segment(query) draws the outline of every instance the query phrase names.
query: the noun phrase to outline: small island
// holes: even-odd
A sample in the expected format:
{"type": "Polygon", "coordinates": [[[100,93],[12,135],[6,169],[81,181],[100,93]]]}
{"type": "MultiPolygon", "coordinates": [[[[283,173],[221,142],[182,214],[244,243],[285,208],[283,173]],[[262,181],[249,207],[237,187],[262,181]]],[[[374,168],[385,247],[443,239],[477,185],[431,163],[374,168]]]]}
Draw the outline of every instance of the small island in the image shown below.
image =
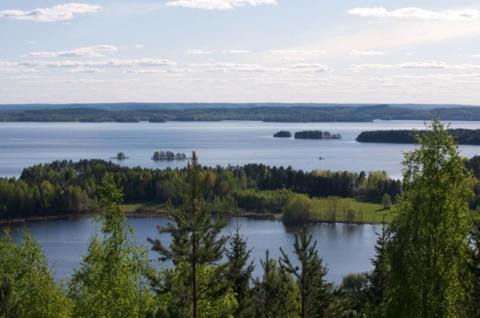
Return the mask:
{"type": "Polygon", "coordinates": [[[273,137],[278,138],[290,138],[292,136],[290,132],[291,131],[282,131],[284,130],[277,132],[273,135],[273,137]]]}
{"type": "Polygon", "coordinates": [[[152,159],[152,160],[157,161],[170,160],[168,161],[175,160],[186,160],[187,158],[186,154],[184,153],[176,153],[176,154],[170,151],[157,151],[153,154],[152,159]]]}
{"type": "Polygon", "coordinates": [[[113,158],[111,159],[116,159],[120,161],[128,159],[128,157],[124,154],[126,153],[120,152],[113,158]]]}
{"type": "Polygon", "coordinates": [[[314,130],[310,130],[308,131],[300,131],[295,133],[294,138],[297,139],[340,139],[342,138],[340,134],[333,134],[327,131],[314,130]]]}
{"type": "MultiPolygon", "coordinates": [[[[356,139],[357,142],[372,143],[385,143],[408,144],[415,144],[417,137],[426,133],[426,130],[378,130],[376,131],[364,131],[359,134],[356,139]]],[[[480,129],[448,129],[449,132],[458,144],[465,145],[480,145],[480,129]]]]}

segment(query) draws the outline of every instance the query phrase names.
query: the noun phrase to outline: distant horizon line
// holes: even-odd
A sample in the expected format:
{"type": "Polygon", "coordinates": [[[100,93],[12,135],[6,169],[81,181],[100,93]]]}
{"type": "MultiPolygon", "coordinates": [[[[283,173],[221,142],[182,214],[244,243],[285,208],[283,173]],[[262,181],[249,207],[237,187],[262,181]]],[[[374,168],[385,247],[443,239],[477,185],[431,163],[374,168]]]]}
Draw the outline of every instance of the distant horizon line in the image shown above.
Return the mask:
{"type": "Polygon", "coordinates": [[[320,105],[335,105],[358,106],[406,106],[410,105],[421,106],[423,105],[428,106],[457,106],[478,107],[480,104],[444,103],[415,103],[411,102],[403,103],[387,103],[379,102],[363,103],[333,102],[148,102],[126,101],[124,102],[70,102],[52,103],[42,102],[20,103],[0,103],[0,107],[5,106],[35,106],[33,105],[44,106],[81,105],[126,105],[124,104],[139,105],[145,104],[152,105],[320,105]]]}

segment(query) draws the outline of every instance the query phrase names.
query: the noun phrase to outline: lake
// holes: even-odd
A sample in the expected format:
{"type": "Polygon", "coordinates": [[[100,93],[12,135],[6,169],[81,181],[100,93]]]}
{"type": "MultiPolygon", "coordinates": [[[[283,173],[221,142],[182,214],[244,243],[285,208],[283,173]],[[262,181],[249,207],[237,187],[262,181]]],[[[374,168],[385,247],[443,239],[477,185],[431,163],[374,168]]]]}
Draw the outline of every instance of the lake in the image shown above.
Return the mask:
{"type": "MultiPolygon", "coordinates": [[[[355,141],[356,136],[363,130],[394,129],[422,129],[425,124],[421,121],[378,121],[371,123],[273,123],[234,121],[218,122],[114,123],[0,123],[0,176],[18,176],[23,168],[34,164],[63,159],[79,160],[96,158],[108,160],[122,150],[130,158],[120,163],[124,165],[157,168],[183,166],[186,162],[155,162],[150,159],[155,150],[168,150],[188,153],[196,149],[201,164],[212,166],[219,165],[241,165],[249,163],[261,163],[277,166],[290,166],[308,171],[318,169],[359,171],[386,170],[391,177],[401,177],[402,152],[412,150],[412,145],[361,143],[355,141]],[[342,134],[343,140],[303,140],[272,138],[273,133],[282,130],[298,131],[318,129],[342,134]]],[[[452,128],[480,128],[480,122],[452,122],[452,128]]],[[[471,156],[480,153],[480,146],[462,146],[461,150],[464,155],[471,156]]]]}
{"type": "MultiPolygon", "coordinates": [[[[95,158],[108,160],[122,150],[129,158],[119,164],[152,168],[181,167],[186,162],[155,162],[150,159],[154,151],[159,150],[190,153],[193,149],[197,151],[201,164],[210,166],[221,165],[241,165],[249,163],[260,163],[276,166],[288,166],[309,171],[315,169],[361,171],[385,170],[391,177],[397,178],[401,177],[401,164],[403,152],[413,150],[413,145],[358,143],[354,140],[360,132],[366,130],[397,129],[424,129],[423,121],[378,121],[371,123],[273,123],[234,121],[218,122],[114,123],[0,123],[0,176],[19,176],[23,168],[35,164],[64,159],[74,160],[95,158]],[[342,140],[303,140],[272,138],[273,133],[282,130],[294,131],[319,129],[341,134],[342,140]]],[[[329,266],[328,278],[332,281],[339,282],[344,274],[369,270],[375,239],[375,232],[380,227],[371,225],[317,224],[309,227],[318,243],[318,250],[329,266]]],[[[28,223],[28,226],[45,250],[49,263],[55,268],[57,280],[67,277],[79,263],[81,256],[86,250],[89,238],[97,229],[90,218],[28,223]]],[[[253,249],[252,255],[257,264],[267,247],[276,258],[280,245],[291,252],[293,233],[281,223],[274,221],[241,219],[242,231],[253,249]]],[[[165,218],[130,218],[129,222],[136,231],[136,238],[139,243],[145,244],[146,238],[156,236],[155,224],[165,224],[165,218]]],[[[480,129],[480,122],[452,122],[450,127],[480,129]]],[[[469,157],[480,153],[480,146],[460,146],[462,154],[469,157]]],[[[226,229],[225,234],[232,231],[231,223],[226,229]]],[[[260,274],[260,267],[256,266],[256,275],[260,274]]]]}
{"type": "MultiPolygon", "coordinates": [[[[318,242],[317,247],[320,255],[329,268],[327,276],[330,281],[339,283],[344,275],[353,272],[367,271],[371,269],[370,259],[374,256],[374,246],[376,239],[376,232],[381,230],[381,225],[352,225],[340,224],[310,224],[307,229],[318,242]]],[[[89,240],[92,234],[99,231],[99,226],[90,218],[79,218],[68,220],[55,220],[27,223],[26,225],[43,248],[49,264],[54,269],[56,280],[61,280],[70,276],[75,268],[80,264],[81,256],[86,253],[89,240]]],[[[247,238],[249,246],[252,250],[251,256],[256,265],[254,276],[258,277],[262,272],[259,260],[265,257],[265,252],[268,248],[271,256],[276,258],[280,256],[279,247],[283,248],[290,256],[294,257],[292,253],[294,237],[294,231],[284,226],[282,222],[270,220],[256,220],[245,218],[238,218],[238,224],[240,225],[242,234],[247,238]]],[[[164,217],[156,217],[154,218],[129,218],[128,222],[135,231],[135,239],[137,243],[148,247],[147,238],[159,238],[155,225],[164,225],[169,221],[164,217]]],[[[19,238],[25,225],[18,224],[12,227],[13,236],[19,238]]],[[[223,234],[227,235],[234,232],[236,218],[224,228],[223,234]]],[[[169,243],[169,236],[164,234],[160,238],[164,243],[169,243]]],[[[149,255],[152,260],[156,261],[156,255],[150,251],[149,255]]]]}

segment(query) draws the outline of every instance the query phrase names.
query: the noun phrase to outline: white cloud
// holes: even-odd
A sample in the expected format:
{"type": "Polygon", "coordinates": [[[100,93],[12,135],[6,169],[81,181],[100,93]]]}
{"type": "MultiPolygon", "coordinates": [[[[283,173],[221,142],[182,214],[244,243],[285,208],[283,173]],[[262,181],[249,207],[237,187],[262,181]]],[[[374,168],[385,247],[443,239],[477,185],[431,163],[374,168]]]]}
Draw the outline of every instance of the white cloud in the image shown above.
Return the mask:
{"type": "Polygon", "coordinates": [[[409,7],[392,10],[388,10],[383,7],[361,7],[348,10],[348,14],[363,17],[373,17],[386,18],[390,17],[395,18],[412,18],[428,20],[467,20],[478,19],[480,16],[480,11],[473,9],[452,10],[438,11],[432,11],[415,7],[409,7]]]}
{"type": "Polygon", "coordinates": [[[250,6],[271,5],[276,5],[278,4],[276,0],[171,0],[166,3],[167,6],[173,6],[189,8],[193,9],[214,10],[229,10],[234,9],[238,7],[250,6]]]}
{"type": "Polygon", "coordinates": [[[208,50],[198,49],[190,49],[185,52],[186,54],[195,55],[205,55],[212,54],[213,52],[208,50]]]}
{"type": "Polygon", "coordinates": [[[213,72],[265,72],[267,69],[257,64],[230,63],[204,63],[202,64],[196,64],[191,66],[195,67],[198,71],[213,72]]]}
{"type": "Polygon", "coordinates": [[[476,70],[480,69],[480,65],[470,64],[449,64],[445,62],[439,61],[426,61],[424,62],[411,62],[396,64],[360,64],[352,65],[350,69],[354,71],[360,71],[368,69],[422,69],[426,70],[445,69],[457,70],[461,71],[476,70]]]}
{"type": "Polygon", "coordinates": [[[59,51],[51,51],[33,52],[28,55],[32,57],[52,58],[65,57],[65,58],[80,57],[103,57],[107,54],[112,54],[118,51],[117,47],[110,45],[98,45],[94,46],[77,48],[71,50],[59,51]]]}
{"type": "Polygon", "coordinates": [[[105,71],[104,69],[88,67],[77,67],[70,69],[69,72],[74,73],[105,73],[105,71]]]}
{"type": "Polygon", "coordinates": [[[381,56],[385,55],[385,53],[380,51],[368,51],[356,50],[352,50],[350,53],[350,55],[354,55],[369,56],[381,56]]]}
{"type": "Polygon", "coordinates": [[[325,50],[305,49],[276,49],[274,50],[269,50],[268,52],[272,54],[287,55],[305,56],[308,55],[321,55],[326,54],[325,50]]]}
{"type": "Polygon", "coordinates": [[[135,49],[140,49],[144,48],[144,45],[140,44],[137,44],[135,45],[134,46],[135,49]]]}
{"type": "Polygon", "coordinates": [[[231,49],[227,50],[222,50],[221,53],[224,54],[248,54],[252,52],[248,50],[231,49]]]}
{"type": "Polygon", "coordinates": [[[472,58],[480,58],[480,54],[476,54],[474,55],[469,56],[472,58]]]}
{"type": "Polygon", "coordinates": [[[321,73],[327,72],[329,71],[329,67],[325,65],[316,63],[298,63],[300,64],[295,64],[290,66],[290,69],[296,71],[304,72],[321,73]]]}
{"type": "Polygon", "coordinates": [[[167,59],[147,59],[119,59],[97,60],[78,60],[44,61],[25,61],[17,63],[18,66],[27,67],[49,67],[72,68],[85,67],[89,68],[108,67],[164,67],[175,66],[176,64],[175,62],[167,59]]]}
{"type": "Polygon", "coordinates": [[[66,4],[59,5],[48,8],[38,8],[30,11],[14,10],[6,10],[0,11],[0,18],[14,19],[19,20],[28,20],[36,22],[51,22],[69,20],[73,18],[75,14],[95,13],[101,10],[101,7],[99,5],[95,5],[80,3],[68,3],[66,4]]]}

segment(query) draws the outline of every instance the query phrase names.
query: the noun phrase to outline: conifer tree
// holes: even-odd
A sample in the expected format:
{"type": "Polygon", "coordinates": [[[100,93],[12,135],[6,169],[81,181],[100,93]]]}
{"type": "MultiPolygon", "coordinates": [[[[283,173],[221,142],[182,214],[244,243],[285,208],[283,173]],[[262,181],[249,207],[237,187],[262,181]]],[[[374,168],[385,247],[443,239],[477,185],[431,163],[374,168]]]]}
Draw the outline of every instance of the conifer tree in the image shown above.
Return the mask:
{"type": "Polygon", "coordinates": [[[260,261],[264,273],[261,282],[258,278],[255,283],[254,293],[256,304],[255,308],[256,312],[255,317],[264,318],[290,317],[295,318],[299,317],[300,307],[300,296],[298,288],[290,274],[283,270],[275,259],[271,259],[267,249],[265,260],[260,261]]]}
{"type": "Polygon", "coordinates": [[[383,222],[381,232],[377,233],[377,240],[375,246],[375,256],[371,261],[374,270],[369,275],[369,289],[370,303],[374,317],[385,317],[385,308],[386,294],[388,282],[388,276],[389,270],[387,260],[388,229],[383,222]]]}
{"type": "Polygon", "coordinates": [[[325,277],[327,270],[318,254],[316,248],[317,242],[312,242],[312,236],[307,234],[306,230],[304,227],[299,234],[295,234],[294,250],[299,266],[293,265],[288,256],[281,247],[280,249],[281,253],[280,264],[285,271],[294,275],[300,292],[301,300],[300,317],[304,318],[311,317],[323,317],[329,305],[329,293],[330,285],[326,282],[325,277]]]}
{"type": "MultiPolygon", "coordinates": [[[[170,216],[172,220],[167,226],[158,228],[160,234],[166,233],[170,234],[172,239],[170,246],[166,246],[158,239],[148,239],[152,244],[152,250],[158,252],[160,261],[171,261],[176,269],[183,269],[183,288],[189,288],[188,297],[183,296],[179,301],[179,306],[187,306],[193,318],[206,315],[199,312],[199,303],[207,298],[221,297],[227,294],[227,284],[218,279],[223,274],[224,266],[215,266],[222,257],[225,249],[226,237],[220,235],[220,231],[225,226],[225,221],[213,217],[204,200],[199,168],[195,152],[193,151],[191,161],[188,166],[188,175],[189,195],[183,207],[176,209],[170,208],[170,216]],[[214,268],[217,273],[211,276],[216,278],[205,280],[199,286],[199,271],[209,271],[209,267],[214,268]]],[[[162,278],[152,279],[152,283],[159,294],[166,294],[172,291],[170,278],[176,275],[171,272],[162,278]]]]}
{"type": "Polygon", "coordinates": [[[226,279],[229,281],[238,303],[238,307],[234,316],[239,318],[244,317],[249,317],[253,316],[254,304],[250,285],[252,281],[252,273],[254,269],[253,261],[249,261],[250,255],[250,250],[248,249],[246,239],[240,234],[240,226],[237,224],[235,228],[235,233],[231,236],[229,248],[226,251],[227,262],[226,279]]]}
{"type": "Polygon", "coordinates": [[[465,161],[459,155],[458,149],[452,137],[439,120],[434,120],[428,133],[418,137],[419,144],[416,150],[405,155],[403,183],[404,191],[399,205],[394,208],[396,212],[394,221],[390,228],[392,233],[388,248],[391,271],[389,283],[389,302],[387,308],[387,317],[417,318],[422,317],[467,317],[469,292],[465,283],[468,258],[468,233],[472,225],[472,216],[468,204],[472,194],[472,179],[465,167],[465,161]]]}
{"type": "Polygon", "coordinates": [[[148,269],[146,256],[135,246],[129,242],[127,237],[129,229],[126,223],[126,217],[120,206],[122,199],[122,192],[115,184],[112,177],[107,174],[98,190],[103,208],[103,212],[99,219],[102,226],[102,238],[95,236],[91,239],[87,254],[84,258],[79,269],[75,271],[69,286],[69,293],[74,303],[74,317],[97,317],[114,318],[141,317],[150,312],[153,301],[148,288],[148,283],[144,275],[148,269]]]}

